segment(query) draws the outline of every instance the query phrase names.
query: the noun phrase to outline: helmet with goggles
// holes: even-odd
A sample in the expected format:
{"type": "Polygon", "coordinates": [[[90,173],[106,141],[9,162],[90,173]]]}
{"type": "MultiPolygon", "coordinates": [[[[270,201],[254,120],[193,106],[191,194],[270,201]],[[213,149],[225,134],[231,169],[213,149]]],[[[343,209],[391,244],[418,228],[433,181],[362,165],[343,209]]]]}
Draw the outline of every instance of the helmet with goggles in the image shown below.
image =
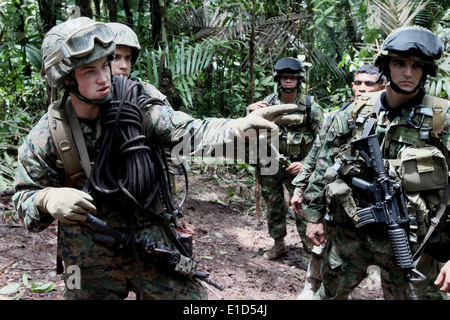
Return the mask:
{"type": "Polygon", "coordinates": [[[41,76],[45,77],[50,87],[57,88],[61,86],[66,78],[74,69],[91,63],[101,58],[114,55],[115,49],[114,37],[110,29],[106,24],[98,22],[86,17],[81,17],[75,19],[69,20],[56,26],[49,31],[44,38],[42,45],[42,62],[41,76]]]}
{"type": "Polygon", "coordinates": [[[139,55],[141,48],[138,38],[135,32],[131,28],[126,25],[121,23],[112,22],[107,24],[113,33],[114,37],[114,41],[116,45],[120,45],[130,47],[132,51],[132,64],[135,63],[139,55]]]}

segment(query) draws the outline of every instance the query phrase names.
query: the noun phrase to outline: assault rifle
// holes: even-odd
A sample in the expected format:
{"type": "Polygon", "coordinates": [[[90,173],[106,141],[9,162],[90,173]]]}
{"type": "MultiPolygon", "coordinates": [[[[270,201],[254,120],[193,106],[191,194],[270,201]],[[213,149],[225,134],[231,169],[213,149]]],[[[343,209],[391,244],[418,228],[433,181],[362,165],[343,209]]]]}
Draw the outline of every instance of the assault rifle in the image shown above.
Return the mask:
{"type": "Polygon", "coordinates": [[[157,244],[149,235],[140,235],[134,238],[129,235],[109,226],[106,222],[96,217],[91,214],[87,214],[87,218],[83,223],[93,229],[100,232],[93,235],[93,239],[100,242],[112,244],[116,244],[127,247],[133,244],[133,240],[137,248],[141,250],[144,254],[157,259],[172,268],[177,272],[185,276],[201,280],[211,285],[220,290],[224,289],[222,285],[216,283],[209,279],[209,274],[204,273],[196,270],[197,264],[192,258],[183,255],[161,244],[157,244]]]}
{"type": "Polygon", "coordinates": [[[390,178],[387,173],[383,161],[377,136],[375,134],[367,137],[356,140],[351,143],[359,152],[364,158],[368,166],[373,168],[375,172],[376,178],[374,182],[370,183],[360,178],[352,177],[351,181],[352,185],[368,192],[373,193],[375,200],[375,204],[356,212],[355,225],[358,228],[370,223],[385,223],[388,227],[388,233],[396,260],[397,265],[405,271],[405,280],[407,281],[413,301],[418,299],[412,282],[413,278],[413,272],[420,274],[417,270],[414,269],[413,260],[408,238],[405,229],[405,225],[410,221],[402,188],[400,183],[390,178]]]}

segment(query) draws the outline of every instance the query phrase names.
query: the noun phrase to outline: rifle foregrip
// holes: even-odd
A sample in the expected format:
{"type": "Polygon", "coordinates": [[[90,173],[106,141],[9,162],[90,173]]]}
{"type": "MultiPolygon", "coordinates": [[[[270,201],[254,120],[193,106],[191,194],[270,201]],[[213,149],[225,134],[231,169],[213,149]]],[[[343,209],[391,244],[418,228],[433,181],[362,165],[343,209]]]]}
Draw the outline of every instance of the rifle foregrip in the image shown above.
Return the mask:
{"type": "Polygon", "coordinates": [[[408,239],[405,230],[398,225],[394,225],[389,227],[388,232],[389,236],[396,259],[397,265],[402,269],[413,269],[413,263],[411,251],[408,239]]]}

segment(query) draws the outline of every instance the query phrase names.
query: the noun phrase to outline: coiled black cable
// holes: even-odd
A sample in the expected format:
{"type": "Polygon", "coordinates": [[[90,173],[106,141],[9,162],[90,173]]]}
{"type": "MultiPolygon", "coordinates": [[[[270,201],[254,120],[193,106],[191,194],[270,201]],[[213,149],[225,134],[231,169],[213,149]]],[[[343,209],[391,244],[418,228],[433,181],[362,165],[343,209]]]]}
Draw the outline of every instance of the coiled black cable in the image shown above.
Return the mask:
{"type": "MultiPolygon", "coordinates": [[[[147,140],[142,128],[143,118],[143,108],[148,105],[165,105],[162,100],[144,95],[141,82],[130,80],[123,76],[119,76],[114,79],[112,101],[107,105],[103,106],[102,113],[102,130],[101,145],[99,153],[91,172],[90,182],[91,186],[96,193],[106,198],[108,202],[131,206],[137,209],[149,208],[156,196],[159,196],[166,210],[173,218],[171,222],[176,226],[175,217],[180,210],[175,208],[170,186],[167,161],[163,147],[155,144],[151,145],[146,144],[147,140]]],[[[141,287],[140,297],[143,298],[142,271],[139,255],[135,246],[133,250],[137,262],[141,287]]],[[[129,217],[129,225],[131,241],[134,245],[134,232],[135,217],[133,213],[129,217]]]]}
{"type": "Polygon", "coordinates": [[[160,165],[160,154],[157,147],[153,145],[154,151],[146,143],[146,137],[142,133],[142,123],[143,119],[142,108],[149,104],[165,104],[162,100],[146,96],[141,93],[141,86],[139,82],[129,80],[125,77],[115,77],[115,86],[113,92],[113,101],[102,110],[102,135],[99,153],[91,172],[91,184],[94,190],[103,195],[107,195],[108,201],[125,204],[131,200],[136,204],[144,205],[152,202],[158,191],[161,181],[157,176],[165,175],[164,169],[160,165]]]}

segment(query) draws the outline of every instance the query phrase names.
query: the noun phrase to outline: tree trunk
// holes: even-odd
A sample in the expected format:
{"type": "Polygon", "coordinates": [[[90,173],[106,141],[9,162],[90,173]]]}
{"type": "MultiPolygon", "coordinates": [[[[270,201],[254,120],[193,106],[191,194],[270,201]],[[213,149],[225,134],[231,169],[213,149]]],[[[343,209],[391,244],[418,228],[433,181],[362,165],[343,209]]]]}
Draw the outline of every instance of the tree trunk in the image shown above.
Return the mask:
{"type": "Polygon", "coordinates": [[[93,0],[94,4],[95,12],[95,16],[100,17],[101,17],[101,11],[100,0],[93,0]]]}
{"type": "Polygon", "coordinates": [[[76,0],[75,3],[80,8],[81,12],[81,16],[85,16],[91,18],[92,20],[93,16],[93,13],[90,4],[90,0],[76,0]]]}
{"type": "Polygon", "coordinates": [[[116,1],[114,0],[106,0],[105,3],[106,6],[105,11],[109,11],[109,20],[112,22],[116,22],[118,21],[117,16],[117,11],[118,13],[116,1]]]}
{"type": "Polygon", "coordinates": [[[39,0],[39,9],[42,26],[42,32],[45,34],[54,26],[56,25],[56,11],[57,13],[56,6],[56,1],[48,0],[39,0]]]}
{"type": "Polygon", "coordinates": [[[126,15],[126,19],[127,23],[131,28],[133,24],[133,15],[130,8],[129,1],[127,0],[122,0],[123,7],[126,15]]]}
{"type": "MultiPolygon", "coordinates": [[[[349,40],[345,45],[346,48],[351,46],[356,47],[358,46],[356,44],[362,42],[358,38],[351,9],[351,5],[348,0],[341,0],[337,5],[340,10],[338,12],[344,16],[345,28],[346,32],[346,36],[345,38],[349,40]]],[[[351,50],[348,50],[350,55],[353,59],[355,53],[351,50]]]]}

